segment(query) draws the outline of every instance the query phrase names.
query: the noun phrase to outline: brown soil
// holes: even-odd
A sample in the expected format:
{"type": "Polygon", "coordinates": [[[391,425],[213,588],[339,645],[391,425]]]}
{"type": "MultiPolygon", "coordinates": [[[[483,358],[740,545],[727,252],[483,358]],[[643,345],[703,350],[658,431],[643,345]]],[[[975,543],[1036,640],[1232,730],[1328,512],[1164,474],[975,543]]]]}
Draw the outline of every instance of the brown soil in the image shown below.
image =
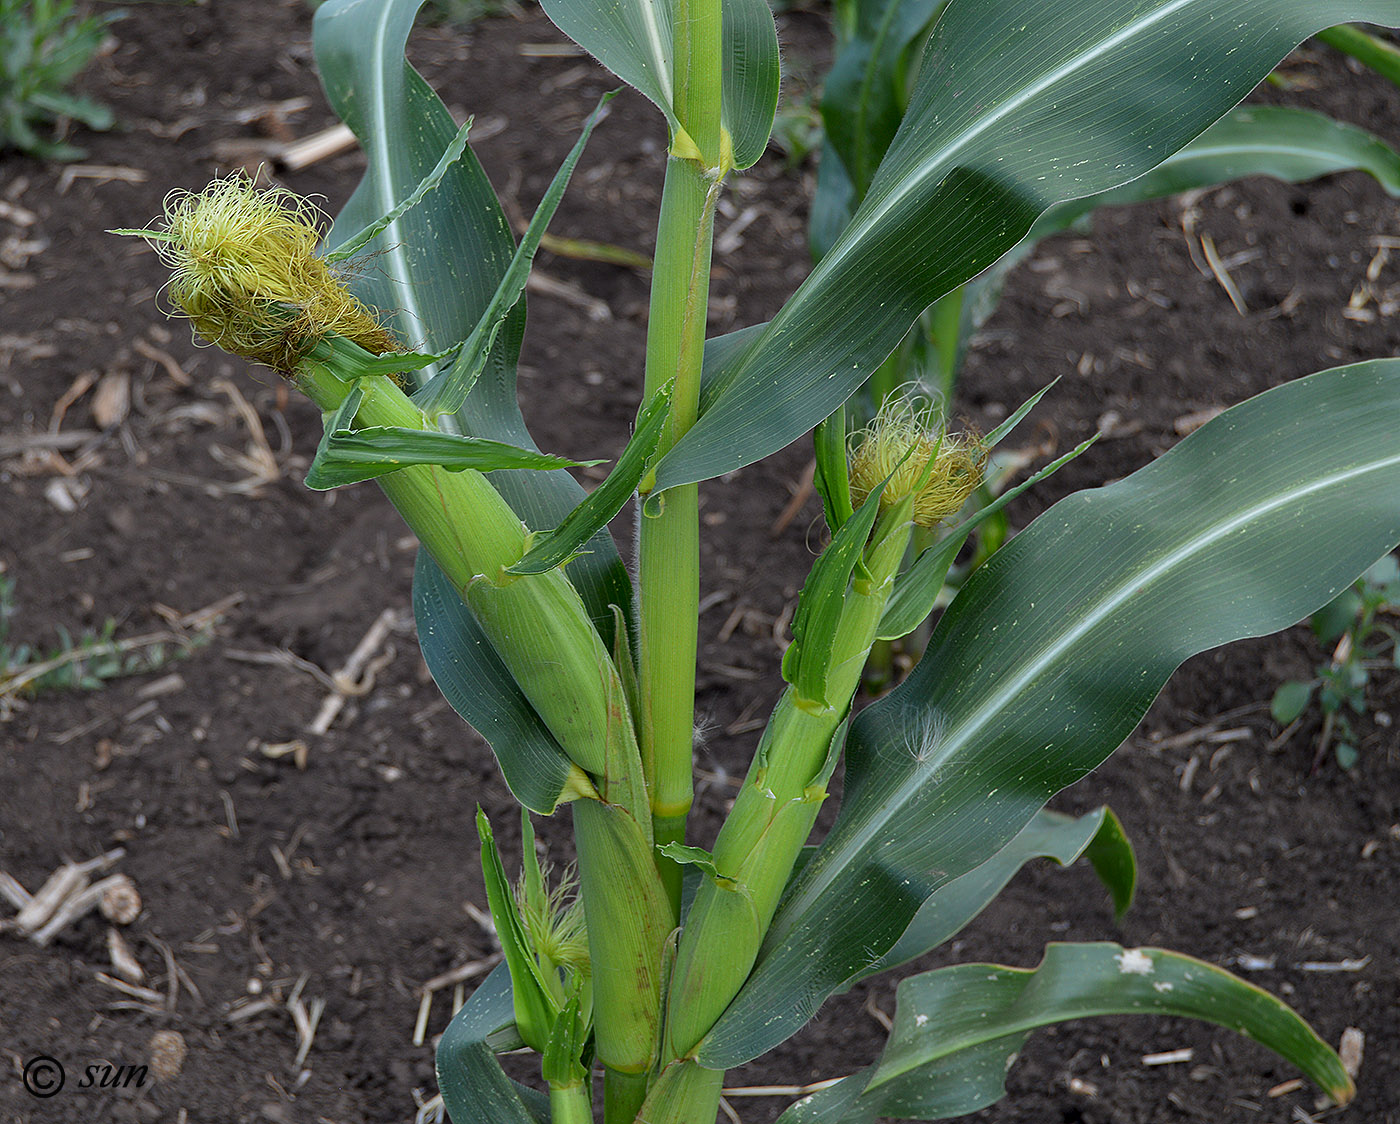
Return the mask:
{"type": "MultiPolygon", "coordinates": [[[[452,989],[437,993],[423,1046],[412,1043],[422,984],[446,970],[490,956],[471,813],[483,804],[510,851],[519,841],[511,802],[485,744],[453,715],[423,671],[410,629],[396,622],[373,681],[320,736],[308,732],[327,690],[305,667],[338,670],[383,610],[407,611],[414,543],[373,487],[319,496],[299,483],[320,429],[317,413],[266,375],[192,344],[156,307],[162,271],[144,248],[101,232],[148,221],[164,195],[331,123],[311,66],[308,7],[299,0],[133,7],[84,85],[114,106],[121,131],[79,138],[91,155],[80,169],[0,157],[0,566],[18,598],[10,638],[46,647],[114,619],[118,638],[176,630],[204,641],[149,672],[25,700],[0,726],[0,866],[33,891],[60,863],[116,848],[145,905],[126,935],[155,996],[129,996],[104,983],[106,926],[92,914],[43,947],[0,934],[0,1117],[8,1121],[404,1122],[433,1090],[432,1040],[448,1019],[452,989]],[[178,1076],[121,1091],[77,1088],[88,1064],[144,1064],[155,1031],[177,1030],[189,1051],[178,1076]],[[37,1054],[66,1065],[70,1084],[48,1101],[24,1092],[19,1072],[37,1054]],[[288,1001],[325,1006],[303,1065],[288,1001]],[[301,739],[304,758],[274,749],[301,739]]],[[[1392,890],[1400,881],[1400,773],[1393,722],[1400,681],[1377,680],[1356,770],[1311,769],[1315,718],[1281,738],[1266,703],[1281,678],[1306,677],[1324,654],[1298,630],[1201,656],[1182,669],[1119,755],[1057,802],[1070,810],[1111,803],[1139,848],[1143,892],[1120,930],[1087,872],[1033,868],[937,959],[1035,964],[1047,939],[1108,939],[1176,948],[1237,969],[1291,1000],[1333,1043],[1349,1025],[1367,1034],[1357,1102],[1339,1120],[1400,1122],[1400,946],[1392,890]],[[1356,970],[1304,971],[1318,961],[1356,970]]],[[[1191,216],[1228,262],[1250,311],[1242,316],[1189,254],[1181,200],[1100,215],[1091,234],[1055,238],[1022,267],[970,355],[960,408],[985,426],[1054,377],[1062,379],[1036,417],[1063,449],[1116,410],[1118,432],[1011,510],[1019,526],[1067,491],[1128,473],[1177,440],[1177,421],[1322,367],[1396,351],[1395,266],[1383,266],[1360,313],[1347,308],[1396,218],[1394,203],[1368,178],[1348,174],[1299,188],[1254,180],[1199,196],[1191,216]]],[[[809,454],[799,445],[704,491],[706,610],[702,617],[700,841],[711,834],[777,688],[781,627],[812,557],[820,512],[813,500],[774,535],[809,454]]],[[[1039,1033],[1009,1077],[1011,1096],[979,1121],[1301,1121],[1316,1105],[1285,1064],[1230,1033],[1192,1023],[1119,1019],[1039,1033]],[[1143,1056],[1189,1046],[1190,1062],[1150,1067],[1143,1056]]],[[[477,114],[478,152],[510,207],[527,215],[608,79],[582,57],[521,51],[563,37],[533,14],[418,35],[413,56],[452,108],[477,114]]],[[[642,274],[542,255],[538,267],[574,295],[533,295],[521,384],[527,414],[543,448],[586,457],[616,454],[637,403],[647,287],[642,274]]],[[[803,231],[811,175],[768,160],[737,184],[721,220],[712,332],[768,318],[806,270],[803,231]]],[[[647,103],[625,94],[591,145],[553,230],[648,251],[652,238],[663,130],[647,103]]],[[[730,1083],[806,1082],[847,1072],[877,1052],[894,983],[880,981],[833,1002],[807,1031],[730,1083]]],[[[1317,49],[1290,64],[1317,87],[1288,95],[1400,140],[1400,96],[1317,49]]],[[[288,187],[343,203],[362,166],[353,152],[283,178],[288,187]]],[[[780,17],[792,71],[811,70],[827,48],[820,17],[797,10],[780,17]]],[[[783,1101],[734,1099],[744,1121],[771,1120],[783,1101]]],[[[562,858],[569,838],[562,816],[539,831],[562,858]]]]}

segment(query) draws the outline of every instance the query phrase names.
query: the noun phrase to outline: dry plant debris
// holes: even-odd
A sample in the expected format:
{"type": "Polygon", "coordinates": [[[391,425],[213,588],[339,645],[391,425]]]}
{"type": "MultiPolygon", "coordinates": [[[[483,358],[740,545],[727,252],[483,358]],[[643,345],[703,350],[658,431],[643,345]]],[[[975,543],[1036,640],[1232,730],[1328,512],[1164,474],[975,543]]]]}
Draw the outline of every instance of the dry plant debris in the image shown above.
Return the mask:
{"type": "Polygon", "coordinates": [[[67,862],[53,872],[37,892],[30,895],[17,879],[5,872],[0,872],[0,893],[16,907],[17,913],[3,925],[41,946],[46,945],[61,931],[94,910],[100,910],[112,923],[126,925],[136,920],[141,908],[140,897],[131,879],[118,872],[93,884],[89,875],[108,869],[125,855],[124,849],[117,848],[94,859],[79,863],[67,862]]]}

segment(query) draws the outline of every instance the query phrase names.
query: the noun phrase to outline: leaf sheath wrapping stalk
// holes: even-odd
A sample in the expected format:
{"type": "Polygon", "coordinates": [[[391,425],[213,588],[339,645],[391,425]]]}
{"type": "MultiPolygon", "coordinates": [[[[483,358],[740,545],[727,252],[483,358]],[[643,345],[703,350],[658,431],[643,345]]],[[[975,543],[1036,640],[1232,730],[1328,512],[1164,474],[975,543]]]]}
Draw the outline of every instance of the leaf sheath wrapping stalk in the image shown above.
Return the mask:
{"type": "Polygon", "coordinates": [[[692,1062],[675,1062],[665,1068],[650,1091],[639,1116],[647,1124],[696,1124],[701,1121],[710,1121],[716,1117],[722,1088],[723,1072],[705,1069],[692,1062]]]}

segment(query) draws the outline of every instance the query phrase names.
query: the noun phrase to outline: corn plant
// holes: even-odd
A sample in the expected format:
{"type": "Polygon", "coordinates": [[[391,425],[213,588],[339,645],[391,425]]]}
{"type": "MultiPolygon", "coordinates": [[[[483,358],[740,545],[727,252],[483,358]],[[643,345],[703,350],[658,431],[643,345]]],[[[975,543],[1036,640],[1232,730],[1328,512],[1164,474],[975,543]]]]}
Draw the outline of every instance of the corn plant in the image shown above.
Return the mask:
{"type": "MultiPolygon", "coordinates": [[[[1012,250],[1047,210],[1145,176],[1222,116],[1301,39],[1341,18],[1400,24],[1400,0],[1084,0],[1053,4],[951,0],[934,28],[905,112],[860,201],[813,271],[771,322],[705,339],[713,213],[727,181],[760,158],[772,127],[780,73],[775,28],[765,0],[542,0],[558,27],[654,104],[669,128],[641,399],[633,434],[605,482],[588,495],[529,438],[515,396],[529,262],[599,114],[591,118],[518,245],[462,130],[402,53],[420,0],[329,0],[316,13],[315,50],[330,103],[362,141],[368,171],[323,241],[305,203],[236,178],[170,200],[163,224],[143,233],[175,270],[168,294],[204,338],[278,370],[325,411],[325,429],[307,484],[323,489],[375,478],[422,541],[413,596],[423,655],[449,702],[487,739],[526,818],[523,876],[513,888],[485,817],[478,818],[487,893],[506,959],[451,1022],[437,1050],[441,1096],[456,1122],[591,1121],[598,1073],[605,1124],[713,1121],[726,1071],[787,1039],[837,990],[915,959],[959,931],[1031,857],[1088,858],[1124,909],[1135,879],[1130,846],[1107,809],[1074,819],[1044,811],[1048,798],[1101,763],[1130,732],[1174,668],[1195,652],[1287,626],[1331,599],[1400,539],[1400,364],[1386,359],[1318,373],[1235,406],[1132,477],[1063,500],[999,551],[959,590],[910,678],[856,716],[851,703],[869,647],[928,615],[953,556],[987,508],[908,560],[912,529],[955,522],[995,446],[1035,403],[986,436],[953,433],[914,407],[895,403],[852,438],[842,410],[926,309],[1012,250]],[[812,431],[829,540],[802,589],[778,698],[731,812],[708,850],[689,842],[698,578],[697,486],[776,451],[812,431]],[[528,814],[555,815],[567,804],[577,850],[577,898],[536,860],[528,814]],[[640,510],[634,583],[605,527],[634,495],[640,510]],[[544,1095],[507,1078],[495,1054],[527,1045],[540,1054],[544,1095]],[[844,799],[833,828],[808,843],[836,765],[845,757],[844,799]],[[373,269],[344,268],[372,251],[373,269]]],[[[1217,1021],[1271,1046],[1343,1103],[1353,1084],[1332,1049],[1281,1001],[1207,963],[1164,949],[1054,943],[1033,969],[964,964],[903,979],[891,1039],[877,1062],[790,1106],[784,1123],[960,1115],[999,1099],[1008,1062],[1035,1027],[1095,1014],[1156,1012],[1217,1021]]]]}

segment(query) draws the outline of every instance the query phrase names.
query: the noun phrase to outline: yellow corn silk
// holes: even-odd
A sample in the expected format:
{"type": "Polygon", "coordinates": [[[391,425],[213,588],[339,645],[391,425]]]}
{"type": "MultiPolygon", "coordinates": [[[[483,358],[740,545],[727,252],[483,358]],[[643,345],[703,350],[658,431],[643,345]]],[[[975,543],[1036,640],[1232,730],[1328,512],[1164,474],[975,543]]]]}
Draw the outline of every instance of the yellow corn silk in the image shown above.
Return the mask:
{"type": "Polygon", "coordinates": [[[173,274],[168,291],[172,303],[191,320],[197,334],[227,351],[288,375],[314,343],[331,333],[350,340],[374,355],[403,350],[402,345],[368,308],[352,296],[327,263],[317,255],[320,213],[311,203],[282,189],[260,189],[242,173],[213,182],[200,193],[177,192],[166,198],[163,230],[150,242],[173,274]]]}
{"type": "Polygon", "coordinates": [[[888,477],[889,481],[880,499],[882,510],[914,495],[913,522],[930,530],[958,513],[982,482],[990,449],[976,433],[950,434],[930,412],[906,398],[883,407],[868,429],[858,435],[850,464],[850,496],[857,507],[888,477]]]}

